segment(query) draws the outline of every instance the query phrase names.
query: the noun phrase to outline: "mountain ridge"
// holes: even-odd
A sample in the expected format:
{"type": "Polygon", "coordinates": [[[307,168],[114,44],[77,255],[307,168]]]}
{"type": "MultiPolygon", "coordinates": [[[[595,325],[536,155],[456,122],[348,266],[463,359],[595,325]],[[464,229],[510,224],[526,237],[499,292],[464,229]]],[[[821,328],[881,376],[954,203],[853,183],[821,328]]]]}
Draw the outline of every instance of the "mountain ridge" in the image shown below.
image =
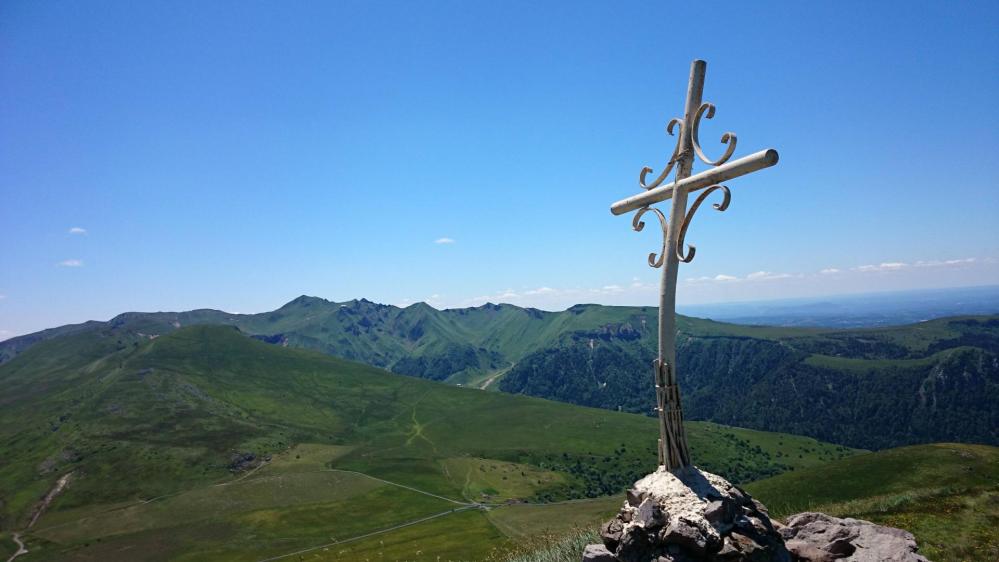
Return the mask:
{"type": "MultiPolygon", "coordinates": [[[[796,433],[854,447],[873,449],[935,441],[965,441],[999,444],[999,412],[990,404],[999,403],[999,316],[954,317],[889,328],[840,329],[749,326],[678,316],[678,370],[688,418],[766,430],[796,433]]],[[[648,375],[656,344],[656,308],[587,304],[554,313],[505,304],[438,310],[422,302],[402,308],[361,299],[339,302],[303,295],[273,311],[254,314],[234,314],[207,308],[184,312],[124,313],[108,321],[66,326],[0,342],[0,365],[39,342],[80,332],[108,330],[154,338],[188,325],[217,324],[234,326],[260,340],[282,346],[310,349],[415,377],[542,397],[581,405],[648,414],[655,403],[648,375]]]]}

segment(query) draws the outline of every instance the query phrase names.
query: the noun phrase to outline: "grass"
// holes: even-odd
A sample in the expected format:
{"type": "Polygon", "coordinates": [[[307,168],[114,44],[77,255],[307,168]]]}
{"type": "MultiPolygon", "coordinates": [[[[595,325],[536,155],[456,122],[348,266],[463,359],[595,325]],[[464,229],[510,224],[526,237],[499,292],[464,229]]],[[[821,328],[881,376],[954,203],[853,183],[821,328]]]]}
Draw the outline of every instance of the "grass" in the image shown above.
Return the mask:
{"type": "Polygon", "coordinates": [[[619,510],[624,500],[623,494],[592,499],[578,500],[547,504],[516,504],[503,506],[489,512],[489,520],[509,538],[520,539],[537,535],[557,536],[570,532],[575,529],[592,527],[609,519],[619,510]]]}
{"type": "Polygon", "coordinates": [[[594,529],[577,529],[560,535],[539,535],[524,543],[501,558],[507,562],[578,562],[586,545],[602,542],[594,529]]]}
{"type": "Polygon", "coordinates": [[[470,457],[445,459],[441,461],[445,474],[451,481],[462,485],[462,496],[473,501],[501,502],[506,500],[530,497],[539,489],[565,482],[564,476],[558,473],[540,469],[531,465],[470,457]]]}
{"type": "Polygon", "coordinates": [[[405,561],[416,562],[441,562],[483,560],[502,551],[501,545],[505,544],[505,538],[489,521],[483,511],[469,510],[418,524],[385,534],[337,547],[332,545],[328,551],[311,553],[305,556],[304,560],[329,560],[359,562],[405,561]]]}
{"type": "Polygon", "coordinates": [[[924,357],[905,359],[874,359],[839,357],[817,354],[810,355],[804,362],[809,365],[833,370],[851,372],[874,372],[880,369],[897,368],[931,367],[943,358],[957,350],[970,350],[974,348],[966,346],[957,346],[924,357]]]}
{"type": "Polygon", "coordinates": [[[916,536],[921,552],[932,560],[976,560],[999,559],[999,536],[995,532],[999,517],[999,448],[980,445],[952,444],[935,444],[894,449],[851,457],[818,467],[784,474],[747,485],[747,490],[767,505],[772,516],[781,517],[803,511],[819,511],[838,516],[849,516],[909,530],[916,536]]]}
{"type": "MultiPolygon", "coordinates": [[[[853,517],[908,530],[914,534],[922,554],[935,561],[973,562],[999,559],[999,458],[999,448],[980,445],[954,444],[933,444],[860,454],[748,484],[746,489],[769,508],[771,516],[781,518],[804,511],[819,511],[841,517],[853,517]]],[[[599,542],[595,525],[582,523],[577,529],[570,526],[547,529],[543,534],[527,538],[520,547],[509,552],[509,562],[576,562],[585,544],[599,542]]],[[[606,519],[621,503],[594,501],[590,505],[509,506],[490,514],[497,526],[517,537],[516,528],[528,529],[549,520],[559,520],[575,510],[608,510],[599,520],[606,519]]]]}
{"type": "MultiPolygon", "coordinates": [[[[26,537],[34,560],[238,560],[282,554],[342,540],[440,513],[447,515],[349,544],[350,555],[386,559],[418,551],[457,558],[481,558],[508,546],[510,538],[543,529],[536,521],[553,513],[584,526],[597,523],[619,499],[547,505],[509,505],[489,511],[448,512],[461,506],[419,491],[459,500],[541,500],[616,493],[654,467],[655,421],[651,418],[493,392],[465,389],[403,376],[313,352],[283,348],[252,340],[229,327],[193,326],[153,339],[114,334],[79,333],[40,343],[0,367],[5,390],[0,411],[0,513],[5,528],[22,528],[33,506],[60,475],[73,471],[71,483],[26,537]],[[272,461],[256,468],[230,470],[234,455],[250,452],[272,461]],[[375,477],[418,490],[388,484],[375,477]]],[[[809,439],[693,422],[688,427],[694,458],[707,469],[735,474],[768,474],[805,467],[854,452],[809,439]]],[[[339,550],[312,552],[308,556],[335,556],[339,550]]]]}

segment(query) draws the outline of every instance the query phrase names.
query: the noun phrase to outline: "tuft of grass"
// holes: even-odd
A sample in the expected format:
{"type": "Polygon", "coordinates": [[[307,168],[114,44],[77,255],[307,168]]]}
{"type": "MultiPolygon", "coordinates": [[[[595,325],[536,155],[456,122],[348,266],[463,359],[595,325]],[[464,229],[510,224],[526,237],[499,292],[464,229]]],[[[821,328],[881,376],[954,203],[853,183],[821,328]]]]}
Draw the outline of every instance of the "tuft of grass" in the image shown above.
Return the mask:
{"type": "Polygon", "coordinates": [[[495,558],[489,558],[490,562],[496,561],[515,562],[578,562],[586,545],[602,542],[596,531],[592,529],[576,529],[570,532],[560,535],[541,535],[532,537],[515,548],[495,558]]]}

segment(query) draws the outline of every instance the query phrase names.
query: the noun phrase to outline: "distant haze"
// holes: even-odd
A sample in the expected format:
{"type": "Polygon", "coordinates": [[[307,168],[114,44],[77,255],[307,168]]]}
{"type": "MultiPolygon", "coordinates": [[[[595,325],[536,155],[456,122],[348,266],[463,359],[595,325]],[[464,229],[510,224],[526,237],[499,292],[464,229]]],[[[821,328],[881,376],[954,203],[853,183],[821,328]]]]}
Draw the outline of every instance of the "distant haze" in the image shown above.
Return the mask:
{"type": "Polygon", "coordinates": [[[824,298],[794,299],[697,305],[681,307],[680,312],[692,316],[735,323],[782,326],[841,327],[845,328],[886,326],[913,323],[946,316],[999,314],[999,286],[975,287],[831,296],[824,298]]]}

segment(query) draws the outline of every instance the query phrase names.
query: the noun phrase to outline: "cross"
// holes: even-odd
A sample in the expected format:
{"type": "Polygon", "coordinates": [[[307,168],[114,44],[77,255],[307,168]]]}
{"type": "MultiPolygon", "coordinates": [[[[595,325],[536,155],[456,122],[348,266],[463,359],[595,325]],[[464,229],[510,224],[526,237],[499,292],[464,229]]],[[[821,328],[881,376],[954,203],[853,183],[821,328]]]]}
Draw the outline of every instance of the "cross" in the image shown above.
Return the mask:
{"type": "Polygon", "coordinates": [[[672,154],[661,173],[651,183],[646,180],[652,169],[645,166],[640,173],[639,184],[645,191],[612,204],[611,211],[616,216],[635,210],[633,229],[640,232],[646,224],[641,220],[644,213],[651,212],[657,217],[663,232],[664,241],[660,254],[650,253],[648,260],[650,266],[662,269],[659,303],[658,357],[653,363],[660,434],[658,448],[659,464],[671,471],[690,466],[690,456],[685,433],[676,372],[676,324],[675,313],[677,270],[680,262],[689,263],[695,255],[695,247],[688,244],[686,254],[683,249],[686,232],[695,213],[706,198],[715,191],[721,191],[724,199],[712,207],[723,212],[730,203],[730,190],[722,182],[774,165],[778,162],[778,152],[771,148],[728,162],[736,147],[736,134],[725,132],[720,139],[727,148],[720,158],[711,161],[699,145],[698,130],[702,117],[714,118],[715,105],[701,102],[707,62],[695,59],[691,67],[683,119],[674,118],[667,124],[666,132],[674,136],[674,128],[679,127],[677,142],[672,154]],[[652,205],[672,198],[672,203],[668,220],[661,211],[652,205]],[[699,158],[711,168],[691,176],[694,161],[699,158]],[[688,210],[687,203],[688,194],[703,190],[688,210]],[[674,182],[663,184],[675,166],[674,182]]]}

